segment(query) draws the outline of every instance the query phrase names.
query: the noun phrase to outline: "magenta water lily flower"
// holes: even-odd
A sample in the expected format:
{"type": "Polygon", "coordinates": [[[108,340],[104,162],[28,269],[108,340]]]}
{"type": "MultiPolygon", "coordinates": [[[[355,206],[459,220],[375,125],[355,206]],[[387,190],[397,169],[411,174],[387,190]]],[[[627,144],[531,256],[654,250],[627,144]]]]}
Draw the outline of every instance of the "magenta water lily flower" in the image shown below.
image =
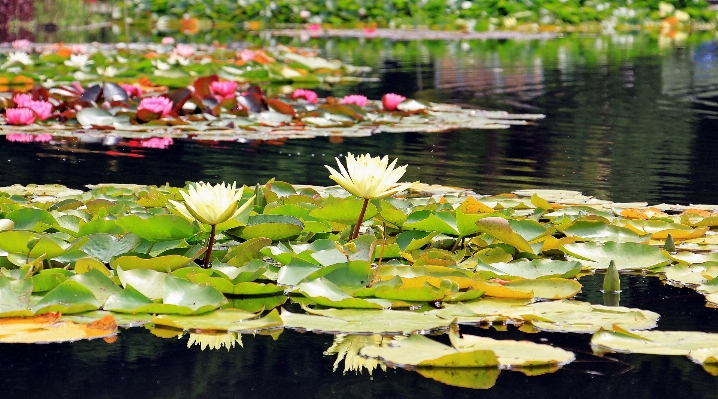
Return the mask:
{"type": "Polygon", "coordinates": [[[367,97],[366,97],[362,95],[348,95],[343,98],[340,102],[342,104],[353,104],[357,105],[361,107],[365,106],[367,103],[367,97]]]}
{"type": "Polygon", "coordinates": [[[310,104],[314,104],[318,102],[318,95],[314,91],[303,89],[297,89],[292,93],[292,98],[296,99],[300,99],[301,98],[305,100],[310,104]]]}
{"type": "Polygon", "coordinates": [[[211,83],[209,88],[211,93],[216,97],[218,97],[220,101],[233,98],[235,97],[237,88],[237,83],[233,81],[223,81],[221,82],[217,81],[211,83]]]}
{"type": "Polygon", "coordinates": [[[143,93],[141,89],[141,88],[138,87],[133,85],[127,84],[121,84],[120,86],[126,91],[129,97],[137,97],[137,98],[141,97],[143,93]]]}
{"type": "Polygon", "coordinates": [[[33,101],[33,97],[31,95],[27,94],[17,94],[13,97],[13,101],[17,104],[18,107],[26,107],[26,103],[33,101]]]}
{"type": "Polygon", "coordinates": [[[162,117],[168,116],[172,109],[173,105],[172,101],[165,97],[153,97],[142,99],[138,107],[138,111],[143,109],[155,113],[160,113],[162,117]]]}
{"type": "Polygon", "coordinates": [[[406,97],[397,94],[391,93],[386,93],[382,98],[382,104],[384,109],[388,111],[392,111],[396,110],[398,105],[406,99],[406,97]]]}
{"type": "Polygon", "coordinates": [[[35,112],[37,116],[40,120],[46,120],[51,116],[53,107],[52,104],[46,101],[40,101],[31,101],[25,102],[24,107],[28,108],[35,112]]]}
{"type": "Polygon", "coordinates": [[[29,125],[34,123],[36,119],[36,115],[34,111],[28,108],[20,107],[22,108],[10,108],[6,110],[5,118],[8,124],[13,125],[29,125]]]}

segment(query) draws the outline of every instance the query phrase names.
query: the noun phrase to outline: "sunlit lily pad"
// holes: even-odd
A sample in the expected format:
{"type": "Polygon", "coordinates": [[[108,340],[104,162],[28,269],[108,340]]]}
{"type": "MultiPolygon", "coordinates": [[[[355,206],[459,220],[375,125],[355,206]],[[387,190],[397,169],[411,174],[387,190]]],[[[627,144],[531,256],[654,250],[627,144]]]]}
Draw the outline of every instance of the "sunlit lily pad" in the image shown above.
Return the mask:
{"type": "Polygon", "coordinates": [[[222,309],[213,312],[195,316],[167,315],[158,315],[153,318],[152,322],[157,325],[185,330],[207,330],[237,332],[254,332],[265,329],[280,327],[282,326],[282,321],[276,309],[265,316],[261,317],[257,314],[236,309],[222,309]]]}
{"type": "Polygon", "coordinates": [[[566,253],[574,257],[586,267],[596,269],[607,269],[609,264],[613,259],[618,270],[637,270],[666,265],[670,263],[670,260],[663,256],[660,249],[645,244],[635,243],[622,243],[608,242],[604,244],[592,243],[579,243],[562,245],[561,249],[566,253]]]}
{"type": "Polygon", "coordinates": [[[489,265],[479,264],[476,269],[478,271],[488,271],[500,275],[514,276],[528,279],[543,278],[571,278],[576,276],[580,271],[582,267],[579,261],[564,261],[545,259],[538,259],[534,260],[522,260],[509,263],[497,262],[489,265]]]}
{"type": "Polygon", "coordinates": [[[406,311],[382,310],[338,309],[312,310],[312,314],[301,314],[289,312],[284,308],[281,314],[285,327],[315,332],[357,334],[383,334],[387,335],[406,334],[414,332],[422,332],[448,328],[452,320],[446,320],[430,315],[406,311]]]}
{"type": "Polygon", "coordinates": [[[113,317],[109,315],[89,324],[77,323],[69,321],[59,321],[60,313],[48,313],[38,316],[23,318],[6,318],[0,319],[0,343],[45,343],[70,342],[79,340],[108,337],[116,334],[117,326],[113,317]]]}
{"type": "Polygon", "coordinates": [[[629,331],[619,328],[601,330],[595,333],[590,341],[595,352],[606,352],[637,353],[661,355],[687,355],[692,351],[707,348],[718,348],[718,334],[693,331],[629,331]]]}

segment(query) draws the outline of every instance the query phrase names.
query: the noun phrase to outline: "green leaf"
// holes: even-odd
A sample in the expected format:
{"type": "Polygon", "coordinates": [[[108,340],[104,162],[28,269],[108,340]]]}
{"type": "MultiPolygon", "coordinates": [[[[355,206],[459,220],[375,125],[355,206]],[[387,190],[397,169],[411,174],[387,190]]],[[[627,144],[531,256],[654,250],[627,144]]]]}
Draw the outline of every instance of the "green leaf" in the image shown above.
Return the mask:
{"type": "Polygon", "coordinates": [[[263,255],[260,250],[271,244],[272,240],[264,237],[257,237],[246,241],[238,246],[228,251],[222,259],[223,262],[233,266],[241,266],[254,259],[261,258],[263,255]]]}
{"type": "Polygon", "coordinates": [[[221,309],[213,312],[201,315],[192,316],[170,315],[160,315],[153,317],[152,322],[157,325],[184,330],[204,330],[221,331],[254,333],[260,330],[279,327],[282,327],[282,321],[276,309],[265,316],[261,317],[257,314],[235,309],[221,309]]]}
{"type": "Polygon", "coordinates": [[[510,224],[506,219],[499,217],[487,217],[477,221],[477,225],[481,231],[499,240],[516,248],[520,251],[534,254],[534,251],[525,238],[515,232],[510,224]]]}
{"type": "Polygon", "coordinates": [[[5,219],[13,220],[14,224],[14,230],[26,230],[43,231],[56,223],[55,218],[48,212],[44,210],[33,208],[22,208],[12,211],[5,215],[5,219]]]}
{"type": "Polygon", "coordinates": [[[118,286],[108,277],[101,272],[95,269],[91,269],[85,273],[75,275],[69,278],[69,280],[75,281],[81,284],[92,292],[95,297],[100,303],[103,303],[112,295],[122,291],[122,289],[118,286]]]}
{"type": "Polygon", "coordinates": [[[475,271],[489,271],[501,276],[505,275],[510,276],[520,277],[528,279],[545,278],[571,278],[576,276],[581,270],[582,266],[580,262],[576,261],[563,261],[547,259],[542,259],[528,260],[524,259],[509,263],[497,262],[489,265],[483,264],[479,264],[475,271]]]}
{"type": "Polygon", "coordinates": [[[112,268],[116,270],[121,267],[123,270],[142,269],[148,269],[160,272],[167,272],[175,270],[191,263],[194,259],[180,255],[168,255],[151,258],[144,258],[133,255],[117,256],[110,264],[112,268]]]}
{"type": "Polygon", "coordinates": [[[0,317],[23,317],[32,315],[30,308],[30,296],[33,290],[32,280],[27,279],[23,280],[16,280],[11,278],[0,276],[0,317]]]}
{"type": "Polygon", "coordinates": [[[419,331],[428,331],[448,328],[452,321],[443,319],[432,315],[406,311],[384,310],[345,309],[308,310],[311,314],[296,314],[283,309],[281,314],[285,327],[317,332],[327,332],[357,334],[373,333],[389,335],[406,334],[419,331]]]}
{"type": "Polygon", "coordinates": [[[296,236],[300,233],[304,227],[303,223],[298,219],[290,216],[274,215],[258,215],[256,216],[250,216],[246,226],[241,226],[226,230],[225,233],[234,236],[247,240],[261,237],[277,241],[296,236]]]}
{"type": "Polygon", "coordinates": [[[64,314],[80,313],[86,311],[98,309],[100,304],[91,291],[76,281],[66,280],[45,295],[33,308],[33,313],[38,314],[50,312],[60,312],[64,314]]]}
{"type": "Polygon", "coordinates": [[[667,265],[672,261],[663,256],[660,249],[645,244],[635,243],[622,243],[608,242],[604,244],[592,243],[583,243],[567,244],[560,247],[562,251],[578,259],[586,268],[603,269],[607,269],[611,260],[615,261],[617,270],[638,270],[667,265]]]}
{"type": "Polygon", "coordinates": [[[593,241],[603,242],[607,241],[622,242],[642,242],[648,240],[649,236],[640,236],[630,229],[611,225],[600,222],[577,221],[561,230],[568,236],[574,236],[593,241]]]}
{"type": "Polygon", "coordinates": [[[111,234],[100,233],[102,234],[93,234],[89,236],[89,241],[81,248],[85,253],[100,260],[104,263],[109,264],[113,257],[132,251],[141,242],[141,238],[133,234],[126,234],[119,240],[111,234]]]}
{"type": "MultiPolygon", "coordinates": [[[[357,223],[364,201],[363,199],[353,198],[341,199],[311,211],[310,216],[328,221],[354,225],[357,223]]],[[[364,221],[369,220],[379,213],[375,205],[369,203],[364,215],[364,221]]]]}
{"type": "Polygon", "coordinates": [[[170,241],[184,239],[191,237],[199,232],[198,226],[182,217],[173,215],[166,214],[164,215],[155,215],[150,217],[144,218],[137,215],[128,215],[117,219],[117,225],[129,232],[149,241],[154,242],[170,241]]]}

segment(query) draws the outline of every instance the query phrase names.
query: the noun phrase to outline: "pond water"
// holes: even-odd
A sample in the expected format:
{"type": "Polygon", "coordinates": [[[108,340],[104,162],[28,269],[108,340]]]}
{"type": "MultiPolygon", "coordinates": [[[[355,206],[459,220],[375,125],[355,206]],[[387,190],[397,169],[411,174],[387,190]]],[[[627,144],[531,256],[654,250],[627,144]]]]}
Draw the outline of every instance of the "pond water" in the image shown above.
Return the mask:
{"type": "MultiPolygon", "coordinates": [[[[185,181],[233,181],[254,186],[273,177],[298,184],[330,184],[324,164],[334,164],[334,157],[347,152],[386,154],[410,165],[405,179],[472,188],[478,193],[491,194],[536,187],[577,190],[613,201],[645,201],[649,203],[717,203],[718,181],[714,175],[715,156],[718,152],[718,54],[707,38],[694,37],[682,45],[648,36],[617,35],[600,37],[574,36],[541,41],[396,42],[372,39],[272,39],[288,44],[317,46],[327,56],[358,65],[370,65],[379,81],[337,86],[321,91],[320,95],[362,93],[373,99],[392,91],[413,98],[522,113],[544,113],[547,119],[505,130],[465,130],[439,134],[388,134],[330,142],[326,138],[271,142],[202,142],[178,139],[166,149],[137,148],[127,142],[99,143],[16,143],[5,141],[0,145],[0,184],[58,183],[77,188],[100,182],[183,185],[185,181]]],[[[718,390],[718,380],[682,356],[610,355],[602,358],[591,355],[589,335],[548,333],[526,334],[509,325],[506,332],[463,326],[460,331],[508,339],[528,339],[574,350],[579,360],[552,374],[530,377],[514,371],[502,371],[493,388],[482,392],[445,385],[411,371],[397,369],[342,373],[343,363],[332,372],[335,356],[322,355],[332,344],[332,335],[306,334],[285,330],[279,337],[243,335],[243,348],[212,351],[187,346],[187,337],[160,339],[142,327],[122,331],[112,345],[101,340],[49,345],[0,345],[0,376],[5,387],[2,397],[23,398],[46,396],[73,398],[90,393],[97,398],[151,397],[226,398],[269,397],[317,398],[422,397],[505,397],[509,395],[558,398],[603,397],[628,398],[663,397],[680,392],[680,397],[712,398],[718,390]]],[[[706,307],[703,297],[688,289],[667,286],[654,277],[622,276],[622,305],[655,311],[662,315],[658,329],[715,331],[718,313],[706,307]]],[[[600,277],[582,277],[583,291],[577,299],[601,304],[600,277]]]]}

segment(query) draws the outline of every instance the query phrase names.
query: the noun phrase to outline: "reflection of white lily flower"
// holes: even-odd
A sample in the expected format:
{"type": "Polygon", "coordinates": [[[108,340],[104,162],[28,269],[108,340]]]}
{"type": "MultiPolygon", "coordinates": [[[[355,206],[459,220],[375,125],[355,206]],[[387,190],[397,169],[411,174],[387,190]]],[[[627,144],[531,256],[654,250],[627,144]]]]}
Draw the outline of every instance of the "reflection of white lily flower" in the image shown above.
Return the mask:
{"type": "Polygon", "coordinates": [[[93,64],[93,61],[89,60],[89,54],[74,54],[70,56],[70,59],[65,61],[64,63],[66,66],[73,67],[83,70],[89,65],[93,64]]]}
{"type": "Polygon", "coordinates": [[[6,61],[0,68],[5,68],[13,64],[33,65],[33,61],[28,54],[24,52],[19,51],[17,52],[12,52],[8,53],[8,57],[6,61]]]}
{"type": "Polygon", "coordinates": [[[105,67],[107,68],[100,67],[96,68],[99,75],[107,77],[113,77],[119,73],[119,70],[111,66],[105,67]]]}
{"type": "Polygon", "coordinates": [[[337,354],[337,358],[334,364],[333,371],[335,371],[342,360],[344,360],[344,374],[348,371],[362,372],[365,368],[371,376],[373,372],[379,365],[386,372],[386,364],[375,358],[367,358],[360,355],[359,352],[363,347],[385,347],[389,346],[391,342],[400,337],[383,336],[378,334],[370,335],[353,335],[339,334],[335,336],[332,346],[324,352],[324,355],[330,355],[337,354]]]}
{"type": "Polygon", "coordinates": [[[185,66],[189,65],[190,61],[190,60],[174,53],[173,53],[167,58],[167,62],[172,65],[178,64],[184,66],[185,66]]]}
{"type": "Polygon", "coordinates": [[[170,64],[164,62],[160,60],[152,60],[151,62],[154,67],[158,70],[163,70],[161,71],[168,70],[171,68],[170,64]]]}
{"type": "Polygon", "coordinates": [[[209,347],[209,349],[218,349],[225,347],[228,351],[233,348],[237,344],[242,347],[243,346],[240,334],[234,333],[201,334],[195,333],[190,333],[187,346],[188,348],[194,345],[200,345],[201,350],[205,350],[205,348],[209,347]]]}

